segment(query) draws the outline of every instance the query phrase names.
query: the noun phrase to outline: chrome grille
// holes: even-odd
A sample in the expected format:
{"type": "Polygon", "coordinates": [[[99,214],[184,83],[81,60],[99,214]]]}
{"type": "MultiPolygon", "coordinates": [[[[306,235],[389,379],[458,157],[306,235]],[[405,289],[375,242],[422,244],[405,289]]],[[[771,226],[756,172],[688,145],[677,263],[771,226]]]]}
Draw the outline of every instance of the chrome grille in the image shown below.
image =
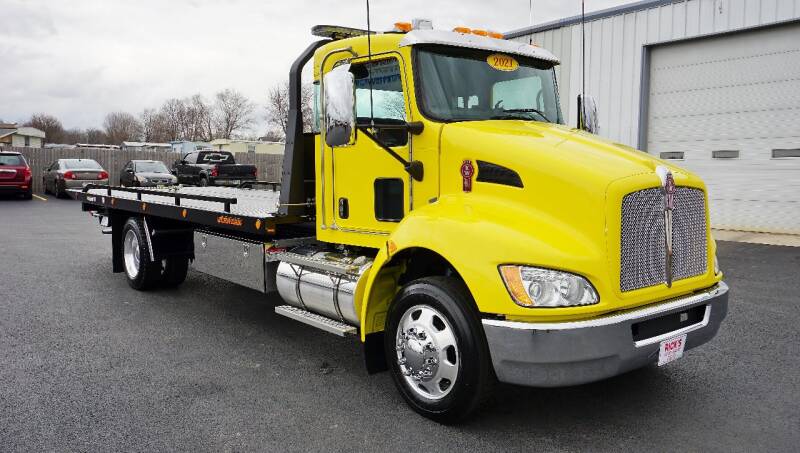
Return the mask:
{"type": "MultiPolygon", "coordinates": [[[[627,291],[652,286],[666,281],[666,256],[664,206],[664,192],[660,187],[634,192],[625,196],[622,202],[621,246],[620,290],[627,291]]],[[[683,187],[678,187],[675,193],[674,202],[672,234],[673,242],[673,281],[705,273],[707,268],[707,251],[705,205],[704,195],[701,190],[683,187]]]]}

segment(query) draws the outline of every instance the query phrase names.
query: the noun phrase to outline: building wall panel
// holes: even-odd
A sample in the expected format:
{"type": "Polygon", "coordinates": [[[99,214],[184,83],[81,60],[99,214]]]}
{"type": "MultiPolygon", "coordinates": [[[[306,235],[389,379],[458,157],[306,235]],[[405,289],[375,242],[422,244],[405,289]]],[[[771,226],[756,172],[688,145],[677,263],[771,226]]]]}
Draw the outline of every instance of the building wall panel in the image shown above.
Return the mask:
{"type": "MultiPolygon", "coordinates": [[[[678,0],[673,3],[589,21],[586,25],[586,79],[586,92],[597,99],[600,116],[600,134],[613,140],[632,146],[638,146],[639,126],[639,103],[642,68],[641,63],[642,47],[647,44],[733,30],[800,18],[800,0],[678,0]]],[[[534,34],[534,41],[549,49],[561,59],[562,64],[558,72],[562,110],[567,124],[574,125],[577,120],[575,99],[581,90],[581,28],[579,23],[534,34]]],[[[527,43],[529,37],[521,36],[514,39],[527,43]]]]}

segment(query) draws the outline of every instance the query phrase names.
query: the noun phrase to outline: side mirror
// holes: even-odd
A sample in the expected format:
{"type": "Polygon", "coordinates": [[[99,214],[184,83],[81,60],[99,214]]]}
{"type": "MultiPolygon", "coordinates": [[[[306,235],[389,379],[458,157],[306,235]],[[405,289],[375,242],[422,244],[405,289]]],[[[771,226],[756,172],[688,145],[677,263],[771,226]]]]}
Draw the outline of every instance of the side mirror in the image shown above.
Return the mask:
{"type": "Polygon", "coordinates": [[[356,138],[355,91],[354,76],[349,70],[350,64],[342,64],[324,75],[323,82],[323,94],[325,141],[331,147],[354,145],[356,138]]]}
{"type": "Polygon", "coordinates": [[[596,102],[594,98],[590,96],[586,96],[578,95],[577,106],[578,104],[578,121],[577,128],[584,130],[590,133],[597,134],[599,130],[596,102]]]}
{"type": "Polygon", "coordinates": [[[134,170],[129,168],[125,170],[126,173],[133,174],[134,172],[134,170]]]}

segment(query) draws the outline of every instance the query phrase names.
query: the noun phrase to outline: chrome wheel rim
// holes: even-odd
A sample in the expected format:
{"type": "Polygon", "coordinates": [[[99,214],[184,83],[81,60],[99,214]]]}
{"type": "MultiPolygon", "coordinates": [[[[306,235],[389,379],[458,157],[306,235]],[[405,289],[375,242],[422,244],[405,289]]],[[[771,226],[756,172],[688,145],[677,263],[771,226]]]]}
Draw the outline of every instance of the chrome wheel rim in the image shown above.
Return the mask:
{"type": "Polygon", "coordinates": [[[123,250],[126,273],[132,279],[136,278],[139,272],[140,260],[140,249],[138,239],[133,230],[128,230],[124,239],[123,246],[123,250]]]}
{"type": "Polygon", "coordinates": [[[413,392],[424,399],[439,400],[449,394],[458,378],[460,362],[460,355],[454,331],[448,320],[437,310],[427,305],[417,305],[406,310],[399,322],[396,334],[396,343],[397,363],[405,381],[413,392]]]}

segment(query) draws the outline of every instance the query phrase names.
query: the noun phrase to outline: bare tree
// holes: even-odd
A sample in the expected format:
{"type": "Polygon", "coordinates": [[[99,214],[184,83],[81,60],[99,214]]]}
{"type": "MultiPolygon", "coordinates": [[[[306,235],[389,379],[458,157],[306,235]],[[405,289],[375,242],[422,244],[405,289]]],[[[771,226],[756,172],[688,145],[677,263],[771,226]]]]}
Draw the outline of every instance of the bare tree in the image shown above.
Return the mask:
{"type": "Polygon", "coordinates": [[[53,116],[43,113],[38,113],[31,116],[31,118],[23,125],[42,130],[45,134],[45,141],[48,143],[61,143],[63,139],[64,129],[60,120],[53,116]]]}
{"type": "Polygon", "coordinates": [[[133,141],[141,139],[142,131],[142,126],[135,116],[126,112],[112,112],[107,115],[104,122],[104,127],[108,142],[112,144],[119,145],[124,141],[133,141]]]}
{"type": "Polygon", "coordinates": [[[75,128],[66,130],[63,133],[61,142],[65,144],[69,144],[86,143],[88,142],[87,134],[85,130],[75,128]]]}
{"type": "Polygon", "coordinates": [[[214,121],[213,114],[211,108],[200,94],[197,94],[185,100],[186,110],[186,139],[194,141],[208,141],[213,140],[214,136],[212,121],[214,121]]]}
{"type": "Polygon", "coordinates": [[[267,94],[266,114],[267,124],[280,131],[284,138],[287,134],[289,111],[289,105],[288,84],[286,85],[276,85],[270,88],[267,94]]]}
{"type": "Polygon", "coordinates": [[[231,89],[226,89],[217,93],[215,97],[213,120],[214,124],[214,134],[216,138],[230,138],[253,123],[252,115],[255,107],[253,103],[240,93],[231,89]]]}
{"type": "Polygon", "coordinates": [[[145,142],[167,142],[172,140],[167,127],[167,122],[163,116],[162,113],[153,109],[145,109],[140,116],[140,121],[142,125],[142,137],[145,142]]]}
{"type": "MultiPolygon", "coordinates": [[[[285,138],[287,133],[289,116],[289,82],[273,86],[267,93],[266,116],[268,126],[279,129],[285,138]]],[[[308,84],[302,86],[301,95],[301,107],[303,122],[303,132],[309,132],[312,130],[313,120],[313,103],[314,93],[312,85],[308,84]]]]}
{"type": "Polygon", "coordinates": [[[283,132],[276,129],[271,129],[266,132],[264,136],[260,137],[259,140],[270,142],[279,142],[285,140],[285,135],[283,132]]]}
{"type": "Polygon", "coordinates": [[[182,100],[173,98],[166,101],[165,102],[160,109],[159,114],[164,124],[164,129],[167,136],[170,141],[182,139],[183,119],[185,108],[182,100]]]}
{"type": "Polygon", "coordinates": [[[93,144],[108,144],[108,139],[104,131],[96,128],[89,128],[85,131],[86,135],[86,143],[93,144]]]}
{"type": "Polygon", "coordinates": [[[172,98],[168,100],[163,104],[158,113],[167,141],[174,140],[208,141],[213,139],[213,116],[211,107],[199,93],[189,98],[181,99],[172,98]]]}

